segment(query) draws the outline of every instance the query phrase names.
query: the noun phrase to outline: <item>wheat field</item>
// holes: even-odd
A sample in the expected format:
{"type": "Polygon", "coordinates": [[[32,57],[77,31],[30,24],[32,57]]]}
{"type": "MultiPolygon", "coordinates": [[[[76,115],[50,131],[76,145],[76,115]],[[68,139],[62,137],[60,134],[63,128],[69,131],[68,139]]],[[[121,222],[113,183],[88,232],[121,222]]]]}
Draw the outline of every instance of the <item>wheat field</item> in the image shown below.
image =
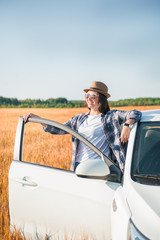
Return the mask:
{"type": "MultiPolygon", "coordinates": [[[[16,129],[19,117],[27,113],[31,112],[44,118],[56,121],[62,123],[70,119],[73,115],[88,111],[87,108],[61,109],[30,109],[4,108],[0,108],[0,240],[8,240],[15,239],[19,240],[24,238],[17,232],[11,235],[9,228],[9,219],[8,196],[8,176],[9,168],[13,158],[14,144],[16,129]]],[[[70,166],[71,152],[72,152],[70,140],[69,142],[67,138],[59,137],[61,138],[55,138],[54,142],[54,146],[57,151],[54,153],[55,165],[53,165],[57,167],[70,169],[70,166]],[[69,145],[65,152],[64,150],[63,145],[69,145]],[[61,159],[66,159],[65,163],[61,159]]],[[[42,149],[42,153],[40,150],[34,152],[33,159],[40,159],[40,164],[46,164],[46,159],[43,155],[43,149],[47,149],[46,146],[51,140],[49,136],[38,128],[34,139],[32,135],[32,129],[28,132],[28,135],[25,139],[29,146],[28,148],[32,150],[31,146],[35,138],[39,135],[39,133],[43,134],[43,139],[40,143],[39,149],[42,149]],[[32,141],[30,140],[32,136],[32,141]]],[[[125,107],[117,108],[115,109],[125,110],[125,111],[134,109],[141,110],[156,109],[160,109],[160,106],[143,106],[145,107],[138,106],[135,107],[125,107]]],[[[53,157],[52,152],[52,144],[47,150],[47,164],[52,166],[52,161],[53,157]]],[[[26,148],[26,160],[27,162],[27,153],[28,149],[26,148]]]]}

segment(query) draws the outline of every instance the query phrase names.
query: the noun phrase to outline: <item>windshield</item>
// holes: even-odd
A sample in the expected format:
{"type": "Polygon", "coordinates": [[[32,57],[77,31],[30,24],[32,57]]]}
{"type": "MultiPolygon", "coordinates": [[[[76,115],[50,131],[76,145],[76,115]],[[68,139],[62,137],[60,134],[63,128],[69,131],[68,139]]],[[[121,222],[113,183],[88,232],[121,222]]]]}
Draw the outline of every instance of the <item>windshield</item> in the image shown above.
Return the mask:
{"type": "Polygon", "coordinates": [[[133,158],[131,171],[131,175],[133,180],[141,183],[148,184],[159,185],[160,183],[160,122],[144,122],[139,124],[138,131],[136,136],[136,140],[135,142],[133,158]]]}

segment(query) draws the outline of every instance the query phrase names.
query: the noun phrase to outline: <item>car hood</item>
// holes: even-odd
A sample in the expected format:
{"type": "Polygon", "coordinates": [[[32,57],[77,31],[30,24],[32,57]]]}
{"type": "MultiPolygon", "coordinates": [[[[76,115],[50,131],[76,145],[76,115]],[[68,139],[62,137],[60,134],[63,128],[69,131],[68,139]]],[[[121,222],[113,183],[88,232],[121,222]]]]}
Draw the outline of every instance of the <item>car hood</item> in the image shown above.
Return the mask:
{"type": "Polygon", "coordinates": [[[134,182],[132,182],[132,186],[128,195],[127,200],[131,212],[132,218],[131,216],[132,220],[137,228],[146,236],[151,239],[160,239],[160,186],[154,186],[141,184],[134,182]]]}

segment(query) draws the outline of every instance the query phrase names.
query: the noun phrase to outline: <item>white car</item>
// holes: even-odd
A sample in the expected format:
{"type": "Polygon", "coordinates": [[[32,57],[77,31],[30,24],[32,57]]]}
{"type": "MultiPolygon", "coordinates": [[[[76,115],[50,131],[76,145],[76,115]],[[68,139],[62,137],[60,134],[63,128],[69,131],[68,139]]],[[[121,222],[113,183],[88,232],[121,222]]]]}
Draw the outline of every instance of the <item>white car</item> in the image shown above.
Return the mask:
{"type": "Polygon", "coordinates": [[[151,111],[142,111],[142,117],[140,122],[136,123],[132,129],[128,143],[126,155],[126,160],[124,174],[122,175],[117,164],[111,161],[98,149],[76,132],[64,125],[50,120],[35,118],[30,118],[28,122],[49,124],[64,130],[77,138],[88,146],[100,156],[101,160],[96,160],[90,159],[82,163],[77,167],[76,172],[42,165],[33,163],[24,162],[22,158],[23,148],[23,135],[25,131],[25,125],[21,116],[19,119],[15,141],[14,156],[9,173],[9,203],[10,225],[12,232],[14,227],[22,232],[27,239],[45,239],[46,235],[50,239],[87,239],[140,240],[145,239],[160,240],[160,110],[153,110],[151,111]]]}

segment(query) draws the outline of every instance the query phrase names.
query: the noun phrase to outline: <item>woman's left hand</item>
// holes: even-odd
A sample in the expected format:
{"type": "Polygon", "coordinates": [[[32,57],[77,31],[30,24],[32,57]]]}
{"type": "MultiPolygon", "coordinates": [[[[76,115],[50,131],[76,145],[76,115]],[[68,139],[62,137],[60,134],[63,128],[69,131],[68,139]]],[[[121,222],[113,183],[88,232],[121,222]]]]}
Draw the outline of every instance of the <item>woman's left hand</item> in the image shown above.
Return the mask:
{"type": "Polygon", "coordinates": [[[130,131],[130,127],[126,126],[123,126],[122,132],[121,133],[121,137],[120,138],[122,143],[126,143],[128,141],[131,129],[130,131]]]}

